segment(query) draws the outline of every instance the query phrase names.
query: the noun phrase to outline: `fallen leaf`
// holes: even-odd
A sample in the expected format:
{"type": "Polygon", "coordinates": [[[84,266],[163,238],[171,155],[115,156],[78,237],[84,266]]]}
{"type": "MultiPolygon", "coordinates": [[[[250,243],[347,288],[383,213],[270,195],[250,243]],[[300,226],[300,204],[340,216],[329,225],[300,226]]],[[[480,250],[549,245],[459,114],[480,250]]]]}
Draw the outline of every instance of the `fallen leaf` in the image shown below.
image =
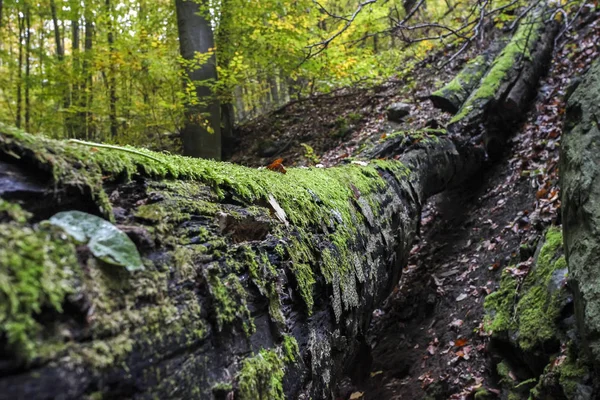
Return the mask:
{"type": "Polygon", "coordinates": [[[461,347],[465,346],[468,342],[468,340],[464,338],[458,338],[455,342],[455,346],[457,347],[461,347]]]}
{"type": "Polygon", "coordinates": [[[355,392],[351,394],[349,399],[352,400],[356,400],[362,398],[364,394],[364,392],[355,392]]]}
{"type": "Polygon", "coordinates": [[[278,158],[280,159],[277,159],[267,166],[267,170],[268,169],[272,171],[277,172],[284,174],[287,172],[285,168],[282,163],[283,162],[283,158],[278,158]]]}
{"type": "Polygon", "coordinates": [[[459,295],[456,299],[457,302],[459,302],[467,298],[468,296],[467,294],[463,293],[459,295]]]}
{"type": "Polygon", "coordinates": [[[271,206],[275,212],[276,215],[279,220],[285,224],[285,226],[289,226],[289,224],[287,220],[287,216],[285,212],[278,203],[274,197],[270,194],[269,195],[268,201],[271,206]]]}

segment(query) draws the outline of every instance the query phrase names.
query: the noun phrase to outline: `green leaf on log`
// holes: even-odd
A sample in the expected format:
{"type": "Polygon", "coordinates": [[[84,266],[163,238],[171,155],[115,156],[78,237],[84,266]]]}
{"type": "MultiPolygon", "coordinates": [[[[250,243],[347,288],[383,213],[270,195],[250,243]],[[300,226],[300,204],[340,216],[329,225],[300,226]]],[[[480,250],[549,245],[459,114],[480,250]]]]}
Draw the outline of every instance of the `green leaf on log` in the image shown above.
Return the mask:
{"type": "Polygon", "coordinates": [[[95,257],[109,264],[125,267],[130,272],[140,270],[144,270],[144,266],[138,251],[135,245],[127,235],[109,222],[99,217],[80,211],[67,211],[58,213],[50,218],[49,223],[61,228],[78,243],[85,243],[95,257]]]}

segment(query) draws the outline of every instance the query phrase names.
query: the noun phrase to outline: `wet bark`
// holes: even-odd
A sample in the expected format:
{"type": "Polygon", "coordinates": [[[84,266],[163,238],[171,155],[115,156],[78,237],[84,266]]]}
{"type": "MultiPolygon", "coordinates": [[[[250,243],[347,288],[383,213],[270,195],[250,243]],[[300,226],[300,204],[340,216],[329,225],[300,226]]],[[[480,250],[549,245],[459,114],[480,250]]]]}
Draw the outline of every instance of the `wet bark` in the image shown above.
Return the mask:
{"type": "MultiPolygon", "coordinates": [[[[453,79],[453,80],[440,89],[432,93],[429,98],[435,107],[452,114],[456,114],[471,93],[477,86],[490,65],[497,51],[496,49],[491,49],[469,61],[453,79]]],[[[499,46],[496,43],[495,47],[499,46]]]]}
{"type": "MultiPolygon", "coordinates": [[[[93,157],[78,159],[64,149],[76,145],[47,141],[36,144],[27,137],[4,132],[0,137],[0,197],[33,212],[34,218],[23,227],[36,230],[39,222],[59,211],[76,209],[101,215],[99,196],[81,185],[80,171],[92,171],[91,181],[100,182],[109,196],[115,222],[133,239],[146,263],[146,271],[132,274],[110,268],[95,259],[80,245],[72,293],[63,299],[62,314],[45,308],[34,316],[43,329],[35,339],[37,353],[25,363],[3,337],[0,370],[0,399],[17,398],[46,399],[53,398],[78,399],[101,395],[105,398],[221,398],[231,391],[241,398],[258,398],[243,390],[249,363],[266,358],[256,354],[261,348],[283,357],[285,337],[293,337],[299,345],[299,354],[285,365],[282,385],[286,398],[333,398],[338,381],[344,374],[361,375],[358,363],[365,353],[364,338],[374,308],[391,292],[406,263],[419,222],[420,208],[429,196],[460,183],[482,167],[483,149],[442,138],[437,143],[417,144],[397,160],[369,166],[352,165],[330,170],[288,170],[287,175],[229,166],[221,171],[218,162],[207,179],[165,179],[142,172],[153,160],[125,154],[111,155],[131,159],[139,172],[126,181],[122,172],[109,170],[93,160],[115,150],[96,149],[93,157]],[[227,183],[240,173],[259,174],[252,180],[290,178],[290,196],[308,196],[305,203],[285,203],[286,195],[277,197],[288,215],[287,223],[276,216],[267,192],[253,201],[244,200],[241,188],[227,183]],[[345,199],[336,205],[347,207],[354,223],[346,244],[332,239],[347,227],[338,210],[330,208],[330,199],[318,197],[320,181],[334,185],[341,181],[345,199]],[[329,217],[301,224],[291,216],[317,206],[329,217]],[[305,173],[315,174],[314,188],[293,177],[305,173]],[[54,181],[57,166],[63,166],[69,179],[54,181]],[[356,179],[363,176],[380,183],[368,189],[356,179]],[[313,301],[307,301],[307,286],[313,301]],[[222,297],[225,292],[232,303],[222,297]]],[[[270,373],[259,369],[255,381],[261,392],[269,394],[270,373]]]]}
{"type": "Polygon", "coordinates": [[[530,102],[535,94],[539,80],[545,73],[552,54],[554,40],[559,27],[553,22],[545,23],[545,7],[539,7],[532,10],[528,16],[524,18],[511,40],[496,58],[477,88],[471,94],[451,121],[448,128],[452,132],[461,132],[470,131],[473,136],[483,134],[486,148],[492,157],[498,156],[508,135],[526,114],[524,108],[530,102]]]}

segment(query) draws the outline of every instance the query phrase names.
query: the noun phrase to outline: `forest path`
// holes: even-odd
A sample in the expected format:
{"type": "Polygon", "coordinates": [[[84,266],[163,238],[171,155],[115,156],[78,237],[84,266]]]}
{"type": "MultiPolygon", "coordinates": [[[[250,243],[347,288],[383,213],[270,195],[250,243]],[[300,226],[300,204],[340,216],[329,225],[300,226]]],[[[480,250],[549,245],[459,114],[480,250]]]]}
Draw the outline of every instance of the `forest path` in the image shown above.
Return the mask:
{"type": "Polygon", "coordinates": [[[600,24],[596,21],[584,32],[563,42],[555,52],[548,77],[542,82],[538,95],[526,121],[511,142],[504,157],[465,186],[432,198],[422,212],[422,240],[415,245],[409,265],[404,271],[400,282],[380,309],[375,311],[367,340],[371,346],[371,358],[358,368],[365,380],[355,387],[347,381],[340,391],[342,398],[367,399],[469,399],[477,389],[484,388],[491,393],[500,394],[492,354],[488,352],[488,333],[482,329],[484,297],[498,288],[502,269],[531,257],[538,241],[548,226],[560,224],[560,205],[558,185],[558,161],[566,94],[573,77],[582,75],[599,52],[600,24]]]}

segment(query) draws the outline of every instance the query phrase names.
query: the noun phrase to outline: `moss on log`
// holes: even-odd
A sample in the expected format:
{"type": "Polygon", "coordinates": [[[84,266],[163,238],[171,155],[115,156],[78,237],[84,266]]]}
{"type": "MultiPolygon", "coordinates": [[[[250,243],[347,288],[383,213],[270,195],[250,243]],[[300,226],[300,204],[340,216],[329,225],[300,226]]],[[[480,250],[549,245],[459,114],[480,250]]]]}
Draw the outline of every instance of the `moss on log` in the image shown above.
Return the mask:
{"type": "Polygon", "coordinates": [[[452,80],[440,89],[432,93],[429,97],[435,107],[452,114],[456,114],[469,95],[478,85],[488,68],[493,59],[494,51],[486,51],[486,52],[470,60],[452,80]]]}
{"type": "Polygon", "coordinates": [[[447,138],[417,144],[395,161],[375,161],[327,169],[289,169],[286,174],[129,148],[125,150],[49,140],[0,126],[0,346],[0,399],[195,398],[225,398],[232,393],[243,399],[274,398],[333,398],[339,377],[351,371],[361,353],[372,310],[393,288],[407,259],[418,224],[421,205],[427,197],[464,180],[479,168],[484,157],[480,148],[457,145],[447,138]],[[56,212],[74,209],[106,217],[131,237],[141,254],[146,269],[133,272],[97,260],[84,245],[73,243],[63,232],[43,222],[56,212]]]}
{"type": "Polygon", "coordinates": [[[483,124],[486,129],[486,148],[492,152],[500,148],[511,128],[524,117],[527,105],[533,97],[540,78],[544,73],[552,53],[554,38],[557,32],[557,24],[544,22],[546,7],[540,6],[533,9],[523,20],[509,42],[496,58],[476,89],[471,94],[450,122],[448,129],[452,132],[471,130],[473,134],[482,133],[477,129],[483,124]]]}

